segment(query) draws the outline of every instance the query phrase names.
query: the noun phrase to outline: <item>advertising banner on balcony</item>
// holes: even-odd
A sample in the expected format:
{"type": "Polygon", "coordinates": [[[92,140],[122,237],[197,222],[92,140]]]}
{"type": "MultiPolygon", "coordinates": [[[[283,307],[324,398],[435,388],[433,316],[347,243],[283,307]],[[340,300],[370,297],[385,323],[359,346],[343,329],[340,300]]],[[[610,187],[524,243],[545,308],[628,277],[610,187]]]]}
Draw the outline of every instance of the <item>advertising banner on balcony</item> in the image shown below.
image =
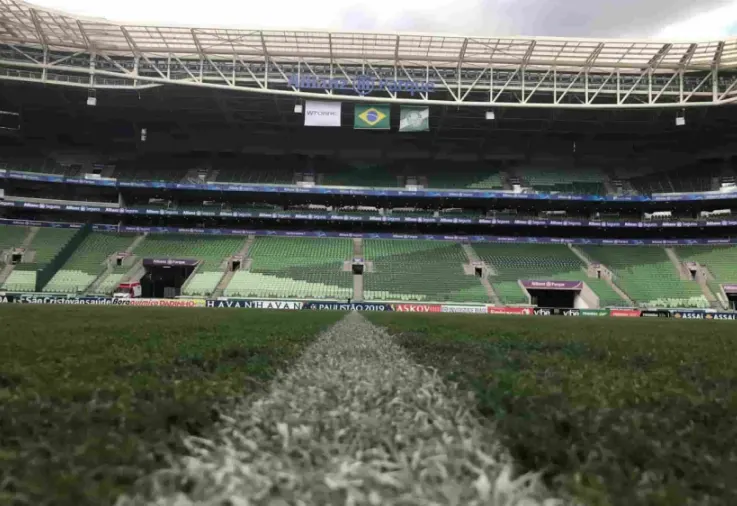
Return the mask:
{"type": "Polygon", "coordinates": [[[487,313],[497,315],[522,315],[529,316],[534,315],[533,308],[507,307],[487,306],[487,313]]]}
{"type": "Polygon", "coordinates": [[[195,266],[200,262],[195,259],[183,259],[161,258],[143,258],[143,266],[195,266]]]}
{"type": "Polygon", "coordinates": [[[336,101],[335,102],[319,101],[312,101],[308,100],[305,104],[304,121],[304,126],[327,127],[341,127],[341,103],[336,101]]]}
{"type": "Polygon", "coordinates": [[[637,309],[609,309],[609,315],[613,317],[628,317],[639,318],[641,315],[641,310],[637,309]]]}
{"type": "Polygon", "coordinates": [[[726,285],[722,285],[724,292],[728,294],[737,294],[737,284],[724,284],[726,285]]]}
{"type": "Polygon", "coordinates": [[[420,132],[429,130],[429,107],[401,106],[400,113],[400,119],[399,132],[420,132]]]}
{"type": "Polygon", "coordinates": [[[581,309],[578,314],[583,317],[596,317],[609,316],[609,309],[581,309]]]}
{"type": "Polygon", "coordinates": [[[529,289],[556,290],[579,290],[583,288],[583,282],[579,281],[548,281],[524,280],[520,282],[524,288],[529,289]]]}
{"type": "Polygon", "coordinates": [[[390,105],[368,105],[356,104],[354,107],[354,129],[363,129],[386,130],[390,129],[390,105]]]}
{"type": "Polygon", "coordinates": [[[718,312],[716,313],[707,313],[705,319],[724,320],[737,320],[737,313],[718,312]]]}
{"type": "Polygon", "coordinates": [[[304,303],[303,309],[308,310],[321,310],[344,311],[393,311],[393,308],[391,304],[374,303],[344,303],[332,302],[312,301],[308,301],[304,303]]]}
{"type": "Polygon", "coordinates": [[[438,304],[392,304],[393,311],[400,312],[411,312],[432,313],[436,313],[441,312],[442,306],[438,304]]]}
{"type": "Polygon", "coordinates": [[[487,307],[482,305],[443,305],[441,311],[441,312],[446,313],[454,313],[477,314],[487,314],[487,307]]]}
{"type": "Polygon", "coordinates": [[[300,310],[304,308],[304,302],[300,301],[278,300],[257,300],[235,299],[209,299],[205,301],[205,307],[218,308],[232,308],[255,309],[290,310],[300,310]]]}

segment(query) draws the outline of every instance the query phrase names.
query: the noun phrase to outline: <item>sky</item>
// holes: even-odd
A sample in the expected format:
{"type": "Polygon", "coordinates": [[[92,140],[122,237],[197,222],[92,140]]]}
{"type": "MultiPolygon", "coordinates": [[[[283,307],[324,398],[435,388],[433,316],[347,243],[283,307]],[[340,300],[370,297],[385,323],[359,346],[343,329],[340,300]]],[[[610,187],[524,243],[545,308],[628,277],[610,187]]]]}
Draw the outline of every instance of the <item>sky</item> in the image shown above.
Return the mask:
{"type": "Polygon", "coordinates": [[[205,1],[189,0],[32,0],[35,5],[87,16],[102,17],[115,21],[206,27],[241,28],[289,28],[374,31],[381,32],[423,32],[478,36],[543,36],[633,38],[684,40],[713,40],[729,35],[737,35],[737,0],[308,0],[209,0],[205,1]]]}

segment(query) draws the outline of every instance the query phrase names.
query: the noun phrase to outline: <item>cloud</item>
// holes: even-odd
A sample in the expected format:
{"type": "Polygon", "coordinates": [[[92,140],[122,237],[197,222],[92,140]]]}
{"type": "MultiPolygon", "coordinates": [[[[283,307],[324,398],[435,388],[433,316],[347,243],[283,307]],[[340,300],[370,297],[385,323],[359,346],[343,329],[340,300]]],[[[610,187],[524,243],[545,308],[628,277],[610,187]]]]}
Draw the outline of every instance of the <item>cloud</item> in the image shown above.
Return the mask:
{"type": "Polygon", "coordinates": [[[535,36],[672,38],[696,40],[718,38],[734,32],[737,25],[737,0],[582,0],[342,0],[313,0],[309,2],[290,0],[255,1],[211,0],[204,2],[187,2],[164,0],[129,0],[122,2],[91,0],[36,0],[37,4],[68,12],[123,21],[196,26],[255,28],[293,28],[384,31],[412,31],[487,36],[505,36],[514,35],[535,36]]]}

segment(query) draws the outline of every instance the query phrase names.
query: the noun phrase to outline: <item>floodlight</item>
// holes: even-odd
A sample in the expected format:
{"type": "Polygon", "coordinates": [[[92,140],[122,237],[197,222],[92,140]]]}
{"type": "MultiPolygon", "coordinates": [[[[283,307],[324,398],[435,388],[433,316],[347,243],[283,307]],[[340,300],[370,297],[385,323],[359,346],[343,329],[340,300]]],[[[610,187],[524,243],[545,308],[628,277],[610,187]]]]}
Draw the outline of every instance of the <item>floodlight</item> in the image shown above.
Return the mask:
{"type": "Polygon", "coordinates": [[[144,128],[142,129],[141,130],[141,141],[144,142],[147,140],[147,130],[148,129],[144,128]]]}
{"type": "Polygon", "coordinates": [[[495,115],[494,111],[487,111],[486,114],[486,120],[495,120],[495,115]]]}
{"type": "Polygon", "coordinates": [[[303,106],[301,103],[297,103],[294,107],[294,113],[297,114],[302,114],[303,112],[303,106]]]}
{"type": "Polygon", "coordinates": [[[97,101],[96,94],[94,89],[89,89],[88,92],[87,105],[93,107],[97,105],[97,101]]]}

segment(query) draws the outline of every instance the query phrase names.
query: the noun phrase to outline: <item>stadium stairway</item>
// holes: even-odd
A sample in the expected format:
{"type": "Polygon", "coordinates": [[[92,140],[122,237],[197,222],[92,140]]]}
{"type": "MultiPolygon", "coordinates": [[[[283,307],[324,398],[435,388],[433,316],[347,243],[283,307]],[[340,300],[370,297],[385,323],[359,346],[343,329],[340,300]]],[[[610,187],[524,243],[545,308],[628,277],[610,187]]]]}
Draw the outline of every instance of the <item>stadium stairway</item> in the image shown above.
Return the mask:
{"type": "Polygon", "coordinates": [[[481,259],[496,272],[488,279],[503,304],[529,304],[529,299],[527,293],[518,282],[524,279],[545,281],[549,280],[566,281],[583,281],[596,296],[600,307],[621,307],[626,305],[626,301],[603,280],[590,276],[586,267],[586,262],[576,255],[565,245],[518,244],[475,243],[474,248],[481,259]]]}
{"type": "Polygon", "coordinates": [[[473,248],[471,244],[462,243],[461,245],[467,257],[470,264],[484,263],[484,275],[481,276],[480,281],[486,291],[489,298],[493,304],[501,305],[501,300],[488,279],[488,272],[489,268],[484,261],[483,263],[473,248]]]}
{"type": "Polygon", "coordinates": [[[698,308],[709,307],[709,301],[704,297],[698,284],[692,281],[684,281],[676,270],[664,249],[656,246],[583,246],[579,248],[593,260],[604,265],[616,275],[616,282],[631,299],[641,306],[660,307],[689,307],[698,308]]]}
{"type": "MultiPolygon", "coordinates": [[[[602,279],[610,286],[612,290],[616,293],[632,307],[636,306],[635,305],[634,301],[616,284],[612,276],[604,276],[600,279],[602,279]]],[[[587,255],[574,245],[569,243],[568,246],[574,254],[576,254],[585,264],[590,269],[592,262],[587,255]]]]}
{"type": "Polygon", "coordinates": [[[353,296],[353,282],[351,273],[343,270],[344,263],[352,258],[353,244],[350,239],[257,237],[249,251],[250,265],[247,271],[242,269],[236,273],[224,291],[224,295],[230,297],[309,298],[331,300],[346,300],[353,296]]]}
{"type": "Polygon", "coordinates": [[[366,289],[364,295],[366,300],[434,302],[489,302],[486,290],[472,272],[467,272],[468,260],[460,244],[442,241],[419,241],[366,239],[364,243],[364,256],[367,261],[372,262],[373,270],[366,275],[364,281],[366,289]]]}
{"type": "Polygon", "coordinates": [[[717,298],[722,307],[729,307],[729,302],[722,289],[722,284],[737,284],[737,246],[683,246],[675,249],[680,258],[687,262],[692,262],[698,265],[696,280],[701,285],[707,285],[711,291],[717,298]]]}
{"type": "MultiPolygon", "coordinates": [[[[128,266],[124,265],[119,267],[112,264],[112,262],[108,262],[106,269],[92,282],[85,292],[87,294],[109,294],[117,288],[126,272],[130,269],[130,265],[136,265],[137,259],[133,256],[129,262],[128,266]]],[[[135,249],[145,238],[147,234],[136,235],[132,242],[127,247],[123,252],[132,256],[135,249]]]]}
{"type": "MultiPolygon", "coordinates": [[[[213,298],[218,298],[223,296],[224,291],[230,283],[237,271],[230,270],[226,265],[226,271],[218,283],[212,295],[213,298]]],[[[250,235],[241,249],[236,254],[236,256],[240,256],[245,260],[241,266],[241,270],[247,270],[250,265],[248,258],[249,251],[255,240],[255,235],[250,235]]]]}
{"type": "Polygon", "coordinates": [[[696,281],[701,289],[703,294],[712,306],[712,307],[716,307],[722,304],[720,302],[712,292],[702,276],[697,276],[696,279],[692,279],[690,272],[684,263],[679,257],[674,248],[665,248],[666,253],[680,276],[681,280],[688,281],[696,281]]]}

